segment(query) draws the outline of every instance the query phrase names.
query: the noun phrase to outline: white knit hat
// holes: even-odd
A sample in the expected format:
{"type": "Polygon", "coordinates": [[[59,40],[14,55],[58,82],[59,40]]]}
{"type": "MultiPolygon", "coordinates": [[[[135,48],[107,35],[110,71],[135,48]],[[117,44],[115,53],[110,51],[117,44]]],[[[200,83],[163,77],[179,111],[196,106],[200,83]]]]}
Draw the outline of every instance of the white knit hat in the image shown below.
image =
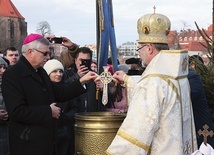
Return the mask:
{"type": "Polygon", "coordinates": [[[61,69],[63,72],[64,70],[64,68],[61,62],[55,59],[50,59],[52,60],[48,60],[43,67],[46,71],[48,75],[54,71],[54,70],[61,69]]]}

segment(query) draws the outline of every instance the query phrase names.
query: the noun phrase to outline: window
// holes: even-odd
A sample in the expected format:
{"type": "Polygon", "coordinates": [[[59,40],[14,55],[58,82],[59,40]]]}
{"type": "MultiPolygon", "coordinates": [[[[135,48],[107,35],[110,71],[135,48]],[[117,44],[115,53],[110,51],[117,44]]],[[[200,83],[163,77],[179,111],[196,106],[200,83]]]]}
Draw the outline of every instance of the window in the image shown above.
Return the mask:
{"type": "Polygon", "coordinates": [[[201,37],[200,35],[199,40],[202,41],[203,39],[202,35],[201,37]]]}

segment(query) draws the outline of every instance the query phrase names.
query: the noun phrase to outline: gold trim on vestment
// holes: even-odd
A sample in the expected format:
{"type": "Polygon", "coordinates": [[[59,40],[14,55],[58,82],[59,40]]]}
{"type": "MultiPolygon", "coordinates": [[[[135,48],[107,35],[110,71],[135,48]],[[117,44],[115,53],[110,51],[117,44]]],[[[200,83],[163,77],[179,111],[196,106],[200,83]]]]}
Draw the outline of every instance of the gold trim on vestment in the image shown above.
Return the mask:
{"type": "Polygon", "coordinates": [[[154,77],[167,78],[176,80],[180,79],[187,78],[187,75],[175,77],[176,76],[172,76],[161,74],[149,74],[147,75],[141,79],[140,80],[139,82],[148,77],[154,77]]]}
{"type": "Polygon", "coordinates": [[[168,84],[177,95],[178,97],[179,102],[181,103],[181,98],[178,92],[178,90],[174,84],[170,79],[178,80],[179,79],[185,78],[188,76],[184,75],[186,76],[175,77],[161,74],[150,74],[142,78],[139,82],[144,79],[150,77],[158,77],[162,79],[168,83],[168,84]]]}
{"type": "Polygon", "coordinates": [[[105,151],[106,155],[113,155],[115,154],[108,152],[110,151],[105,151]]]}
{"type": "Polygon", "coordinates": [[[147,145],[141,142],[136,139],[125,133],[120,130],[117,132],[117,135],[125,139],[131,143],[143,149],[148,152],[150,147],[150,146],[147,145]]]}
{"type": "Polygon", "coordinates": [[[164,53],[171,53],[175,54],[188,53],[188,51],[183,50],[185,51],[181,50],[162,50],[159,52],[164,53]]]}
{"type": "MultiPolygon", "coordinates": [[[[182,130],[182,135],[184,135],[183,132],[183,110],[182,106],[183,108],[182,103],[182,97],[180,96],[181,109],[180,107],[181,111],[181,116],[182,120],[181,118],[182,130]]],[[[180,95],[181,93],[181,86],[179,81],[178,82],[179,89],[180,91],[180,95]]]]}

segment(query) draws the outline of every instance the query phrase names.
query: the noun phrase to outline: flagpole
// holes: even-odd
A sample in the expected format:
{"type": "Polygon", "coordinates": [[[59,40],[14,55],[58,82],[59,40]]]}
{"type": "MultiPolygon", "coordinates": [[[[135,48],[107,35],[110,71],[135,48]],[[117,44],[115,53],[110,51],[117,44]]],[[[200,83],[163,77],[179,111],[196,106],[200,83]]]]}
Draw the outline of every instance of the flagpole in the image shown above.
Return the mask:
{"type": "Polygon", "coordinates": [[[98,63],[99,50],[100,46],[100,26],[99,22],[100,24],[99,17],[99,10],[98,1],[100,0],[96,0],[96,42],[97,48],[96,46],[97,54],[97,65],[98,63]]]}
{"type": "MultiPolygon", "coordinates": [[[[101,22],[100,20],[102,19],[100,19],[102,15],[101,12],[101,6],[102,2],[101,1],[103,0],[96,0],[96,42],[97,48],[96,46],[97,52],[97,73],[100,74],[100,62],[101,46],[101,22]]],[[[102,100],[101,97],[101,93],[99,89],[100,88],[96,89],[97,103],[97,109],[98,113],[100,111],[102,111],[102,106],[101,108],[102,102],[101,104],[102,100]]]]}

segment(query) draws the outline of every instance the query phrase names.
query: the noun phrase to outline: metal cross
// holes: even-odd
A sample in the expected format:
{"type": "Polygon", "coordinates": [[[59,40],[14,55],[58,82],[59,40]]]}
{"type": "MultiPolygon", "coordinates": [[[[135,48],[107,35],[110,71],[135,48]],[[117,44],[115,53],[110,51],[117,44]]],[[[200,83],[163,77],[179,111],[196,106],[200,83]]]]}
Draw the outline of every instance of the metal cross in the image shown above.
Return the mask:
{"type": "Polygon", "coordinates": [[[199,135],[203,135],[204,137],[204,143],[206,146],[207,142],[207,138],[208,136],[212,137],[214,134],[212,130],[209,132],[208,129],[209,127],[206,123],[203,127],[204,130],[202,132],[201,128],[198,132],[199,135]]]}
{"type": "Polygon", "coordinates": [[[109,71],[108,72],[109,67],[107,66],[103,66],[104,72],[102,72],[98,78],[98,80],[99,78],[104,85],[103,87],[103,91],[102,102],[105,106],[108,102],[108,83],[110,83],[113,79],[114,81],[114,79],[109,71]]]}

